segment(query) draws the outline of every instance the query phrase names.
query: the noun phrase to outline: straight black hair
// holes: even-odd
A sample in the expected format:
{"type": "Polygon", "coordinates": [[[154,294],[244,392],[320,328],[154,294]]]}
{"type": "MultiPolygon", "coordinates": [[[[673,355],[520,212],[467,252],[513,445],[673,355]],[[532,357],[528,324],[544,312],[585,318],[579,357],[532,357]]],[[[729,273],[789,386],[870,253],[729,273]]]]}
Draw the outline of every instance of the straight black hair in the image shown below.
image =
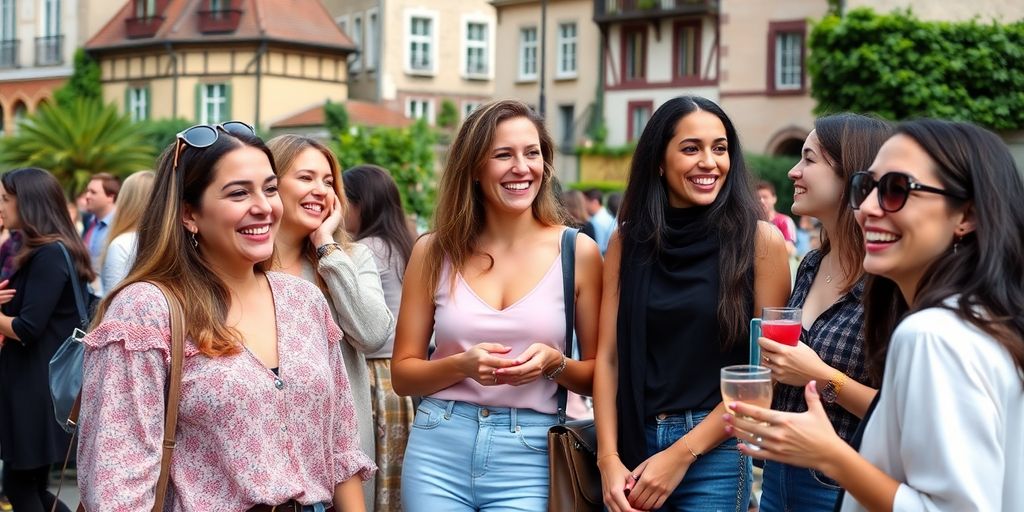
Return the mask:
{"type": "Polygon", "coordinates": [[[401,280],[414,243],[414,238],[408,227],[398,188],[393,178],[387,170],[375,165],[364,164],[350,168],[342,173],[345,194],[348,201],[359,208],[360,229],[352,235],[356,240],[368,237],[378,237],[386,242],[388,251],[387,258],[391,258],[394,251],[400,256],[401,268],[396,271],[401,280]]]}

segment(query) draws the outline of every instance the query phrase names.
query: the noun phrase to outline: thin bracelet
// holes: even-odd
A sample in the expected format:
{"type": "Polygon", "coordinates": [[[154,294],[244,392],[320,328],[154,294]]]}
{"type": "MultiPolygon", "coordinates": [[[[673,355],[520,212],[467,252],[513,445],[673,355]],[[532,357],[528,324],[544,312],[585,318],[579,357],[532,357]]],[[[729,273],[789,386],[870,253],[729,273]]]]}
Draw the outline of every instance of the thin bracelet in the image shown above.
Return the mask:
{"type": "Polygon", "coordinates": [[[610,456],[619,456],[618,452],[612,452],[607,454],[606,454],[597,458],[595,462],[599,463],[601,460],[610,456]]]}
{"type": "Polygon", "coordinates": [[[561,361],[558,367],[557,367],[549,373],[542,373],[544,378],[550,381],[554,381],[565,369],[567,365],[567,360],[564,354],[561,354],[561,361]]]}
{"type": "Polygon", "coordinates": [[[685,437],[684,435],[682,438],[681,438],[686,448],[693,457],[695,461],[698,458],[699,454],[693,451],[685,437]]]}

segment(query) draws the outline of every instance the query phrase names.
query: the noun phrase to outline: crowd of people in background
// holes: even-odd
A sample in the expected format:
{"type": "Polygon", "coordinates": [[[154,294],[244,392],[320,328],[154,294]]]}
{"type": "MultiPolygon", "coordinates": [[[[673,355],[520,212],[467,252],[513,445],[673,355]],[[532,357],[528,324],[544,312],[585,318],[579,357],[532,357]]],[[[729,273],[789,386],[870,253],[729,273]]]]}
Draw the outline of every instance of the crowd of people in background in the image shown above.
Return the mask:
{"type": "Polygon", "coordinates": [[[78,324],[74,283],[100,297],[86,336],[77,454],[79,492],[86,510],[146,510],[156,499],[171,351],[171,313],[181,308],[186,344],[167,511],[546,511],[549,491],[548,429],[567,418],[594,417],[603,506],[613,512],[658,510],[811,511],[833,510],[1024,510],[1024,314],[1024,181],[1008,150],[993,133],[965,123],[923,120],[893,123],[855,113],[817,118],[788,177],[794,185],[792,212],[777,212],[778,190],[746,166],[739,134],[725,111],[705,98],[684,95],[657,108],[637,142],[624,191],[562,189],[554,164],[554,145],[541,117],[517,99],[483,104],[465,118],[443,161],[431,231],[418,234],[402,206],[402,194],[387,168],[339,160],[316,138],[283,134],[264,143],[244,121],[194,126],[180,133],[150,169],[124,177],[95,173],[75,199],[44,169],[21,168],[0,175],[0,451],[3,491],[16,511],[69,510],[47,487],[72,440],[54,413],[48,386],[48,360],[78,324]],[[771,408],[721,400],[719,369],[749,363],[769,369],[775,386],[771,408]],[[776,305],[802,309],[801,330],[795,347],[764,337],[750,341],[749,320],[776,305]],[[764,459],[761,494],[753,499],[753,461],[764,459]],[[749,360],[753,342],[761,359],[749,360]]]}

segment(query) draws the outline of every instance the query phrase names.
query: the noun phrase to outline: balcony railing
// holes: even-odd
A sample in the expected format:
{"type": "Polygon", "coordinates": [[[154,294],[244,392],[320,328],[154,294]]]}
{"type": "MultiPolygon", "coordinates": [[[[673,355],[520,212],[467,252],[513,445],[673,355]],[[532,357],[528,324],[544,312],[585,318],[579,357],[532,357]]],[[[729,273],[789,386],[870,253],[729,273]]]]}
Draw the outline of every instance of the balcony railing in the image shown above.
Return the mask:
{"type": "Polygon", "coordinates": [[[35,56],[35,66],[50,66],[63,64],[64,58],[63,51],[64,35],[53,35],[35,38],[36,49],[35,56]]]}
{"type": "Polygon", "coordinates": [[[0,40],[0,68],[5,69],[19,67],[18,51],[19,49],[19,40],[0,40]]]}
{"type": "Polygon", "coordinates": [[[234,32],[238,27],[243,11],[237,8],[227,8],[229,9],[206,10],[202,10],[198,12],[199,20],[199,31],[205,34],[228,33],[234,32]]]}
{"type": "Polygon", "coordinates": [[[594,21],[598,24],[615,21],[643,20],[670,16],[699,15],[714,14],[718,9],[719,0],[594,0],[594,21]]]}
{"type": "Polygon", "coordinates": [[[149,38],[155,36],[165,19],[165,16],[147,16],[145,17],[139,17],[127,18],[125,21],[126,34],[129,39],[144,38],[149,38]]]}

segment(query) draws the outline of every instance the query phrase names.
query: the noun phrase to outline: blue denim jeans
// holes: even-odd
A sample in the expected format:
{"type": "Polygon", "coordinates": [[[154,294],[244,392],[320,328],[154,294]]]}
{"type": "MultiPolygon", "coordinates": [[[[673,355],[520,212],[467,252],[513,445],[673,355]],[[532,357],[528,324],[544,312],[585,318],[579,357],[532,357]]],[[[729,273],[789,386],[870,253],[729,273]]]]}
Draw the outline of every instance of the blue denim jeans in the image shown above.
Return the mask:
{"type": "Polygon", "coordinates": [[[402,473],[402,502],[406,512],[451,512],[472,511],[501,512],[542,512],[547,510],[549,488],[547,431],[557,420],[556,416],[527,409],[515,409],[480,406],[471,403],[424,398],[417,409],[405,454],[402,473]]]}
{"type": "Polygon", "coordinates": [[[840,490],[832,481],[827,479],[822,473],[809,469],[768,461],[764,468],[760,512],[812,512],[833,510],[840,490]]]}
{"type": "MultiPolygon", "coordinates": [[[[729,438],[714,449],[700,456],[689,468],[682,481],[660,510],[664,511],[731,512],[746,512],[750,497],[750,484],[752,480],[752,465],[749,457],[741,455],[736,446],[736,438],[729,438]]],[[[646,425],[646,437],[648,448],[648,457],[666,449],[699,424],[711,411],[689,411],[685,413],[652,420],[646,425]]]]}

